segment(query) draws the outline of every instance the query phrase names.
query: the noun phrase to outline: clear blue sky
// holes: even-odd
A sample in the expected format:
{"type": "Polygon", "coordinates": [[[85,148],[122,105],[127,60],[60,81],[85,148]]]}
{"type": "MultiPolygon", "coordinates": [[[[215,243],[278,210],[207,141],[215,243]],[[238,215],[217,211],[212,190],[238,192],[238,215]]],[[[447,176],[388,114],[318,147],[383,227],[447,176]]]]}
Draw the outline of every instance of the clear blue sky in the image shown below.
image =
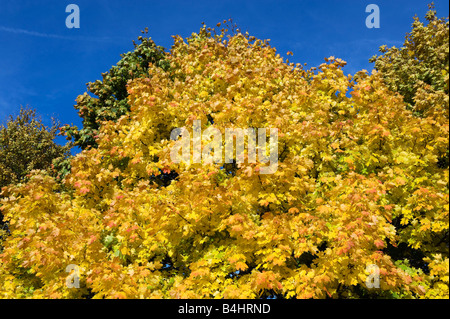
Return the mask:
{"type": "MultiPolygon", "coordinates": [[[[127,1],[111,0],[0,0],[0,123],[4,123],[8,115],[16,114],[21,105],[34,107],[45,119],[55,116],[64,124],[71,123],[80,126],[81,122],[73,106],[77,96],[86,91],[86,83],[101,78],[101,73],[106,71],[120,59],[120,54],[133,49],[132,42],[145,27],[149,27],[149,34],[157,44],[169,49],[173,43],[172,34],[186,37],[200,29],[202,20],[209,26],[214,26],[220,21],[230,18],[243,30],[261,39],[271,39],[271,43],[283,57],[289,50],[295,54],[288,60],[316,66],[323,62],[323,58],[333,55],[347,61],[346,72],[353,73],[361,69],[371,70],[373,65],[367,62],[381,45],[402,46],[405,34],[410,31],[415,13],[423,22],[428,0],[333,0],[313,1],[309,0],[269,1],[265,0],[239,1],[199,1],[177,0],[153,1],[131,0],[127,1]],[[372,2],[380,7],[381,25],[379,29],[368,29],[365,25],[366,16],[365,7],[372,2]],[[71,3],[77,4],[81,12],[80,29],[67,29],[65,23],[67,15],[64,8],[71,3]]],[[[447,1],[434,0],[439,17],[450,15],[447,1]]]]}

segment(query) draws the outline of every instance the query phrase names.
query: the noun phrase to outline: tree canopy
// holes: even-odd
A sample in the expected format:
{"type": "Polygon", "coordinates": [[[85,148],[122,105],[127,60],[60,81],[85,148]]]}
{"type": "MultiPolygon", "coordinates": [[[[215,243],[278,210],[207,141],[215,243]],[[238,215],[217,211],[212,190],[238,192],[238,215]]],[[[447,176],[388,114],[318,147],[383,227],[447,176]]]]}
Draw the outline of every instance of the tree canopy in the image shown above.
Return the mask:
{"type": "MultiPolygon", "coordinates": [[[[131,79],[126,87],[129,111],[103,122],[95,136],[96,148],[87,148],[71,160],[71,171],[61,184],[44,172],[33,175],[28,183],[9,187],[3,191],[2,210],[10,224],[11,233],[0,256],[0,296],[26,298],[254,298],[262,297],[295,298],[448,298],[449,171],[439,165],[439,157],[447,151],[449,127],[444,105],[439,104],[418,117],[400,95],[391,89],[382,71],[359,72],[353,76],[343,73],[344,61],[331,56],[315,69],[307,70],[282,58],[269,43],[235,30],[230,33],[224,27],[220,32],[205,26],[188,38],[175,37],[170,53],[165,58],[167,69],[151,62],[144,76],[131,79]],[[243,163],[173,162],[170,153],[177,141],[170,139],[173,129],[185,127],[192,137],[194,121],[200,121],[202,133],[211,126],[223,133],[228,128],[278,128],[278,169],[272,174],[260,174],[264,163],[247,161],[243,163]],[[80,289],[70,289],[66,287],[67,265],[79,266],[80,289]],[[379,269],[380,287],[369,287],[366,283],[372,265],[379,269]],[[172,175],[164,184],[158,177],[172,175]]],[[[203,149],[210,138],[204,134],[201,138],[203,149]]]]}

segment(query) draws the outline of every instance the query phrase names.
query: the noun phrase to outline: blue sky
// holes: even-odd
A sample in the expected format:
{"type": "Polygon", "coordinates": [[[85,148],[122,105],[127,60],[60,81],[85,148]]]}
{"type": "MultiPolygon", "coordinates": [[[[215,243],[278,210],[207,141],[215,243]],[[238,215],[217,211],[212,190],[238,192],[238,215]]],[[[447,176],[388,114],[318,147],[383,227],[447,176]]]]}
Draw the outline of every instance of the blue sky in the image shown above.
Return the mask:
{"type": "MultiPolygon", "coordinates": [[[[244,1],[201,1],[83,0],[0,0],[0,123],[4,123],[8,115],[17,113],[21,105],[34,107],[48,124],[51,116],[57,117],[61,122],[80,126],[81,122],[73,106],[78,95],[86,91],[86,83],[101,78],[101,73],[106,71],[120,59],[120,54],[133,49],[132,40],[137,38],[145,27],[149,27],[149,34],[157,44],[169,49],[173,43],[172,34],[186,37],[199,30],[203,21],[210,27],[225,19],[232,18],[242,30],[262,39],[271,39],[271,43],[283,57],[291,50],[295,56],[288,58],[292,62],[306,63],[310,66],[320,65],[325,57],[334,56],[347,61],[346,72],[353,73],[362,69],[371,70],[373,65],[367,62],[381,45],[402,46],[405,34],[410,31],[415,13],[423,22],[428,0],[334,0],[312,1],[303,0],[275,1],[260,0],[244,1]],[[368,29],[365,25],[366,16],[365,7],[372,2],[380,7],[381,25],[379,29],[368,29]],[[65,20],[68,15],[65,11],[66,6],[71,3],[78,4],[81,13],[79,29],[66,29],[65,20]]],[[[434,0],[439,17],[450,15],[447,1],[434,0]]]]}

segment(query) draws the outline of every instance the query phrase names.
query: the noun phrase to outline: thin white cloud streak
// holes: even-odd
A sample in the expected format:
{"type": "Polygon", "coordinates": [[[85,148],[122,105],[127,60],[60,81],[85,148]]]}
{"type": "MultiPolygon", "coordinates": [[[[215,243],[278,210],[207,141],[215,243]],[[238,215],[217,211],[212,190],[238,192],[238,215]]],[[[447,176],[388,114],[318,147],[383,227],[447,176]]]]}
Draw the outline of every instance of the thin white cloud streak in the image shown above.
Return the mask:
{"type": "Polygon", "coordinates": [[[57,39],[68,40],[94,41],[103,41],[101,42],[115,41],[120,38],[101,37],[97,37],[75,36],[66,36],[54,34],[44,33],[33,31],[18,28],[14,28],[2,26],[0,24],[0,31],[17,34],[21,34],[26,35],[38,37],[57,39]]]}
{"type": "Polygon", "coordinates": [[[74,39],[69,37],[53,34],[42,33],[38,32],[32,31],[22,29],[5,27],[6,26],[0,26],[0,31],[2,31],[17,34],[23,34],[33,36],[49,38],[64,39],[74,39]]]}

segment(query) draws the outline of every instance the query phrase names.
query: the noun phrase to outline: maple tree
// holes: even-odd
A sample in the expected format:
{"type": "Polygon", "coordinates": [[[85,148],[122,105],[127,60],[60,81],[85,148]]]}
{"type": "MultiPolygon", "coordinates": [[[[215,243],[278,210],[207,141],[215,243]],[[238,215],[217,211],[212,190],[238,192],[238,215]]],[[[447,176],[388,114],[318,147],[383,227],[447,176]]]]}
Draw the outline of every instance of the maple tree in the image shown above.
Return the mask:
{"type": "Polygon", "coordinates": [[[0,296],[25,298],[253,298],[274,296],[285,298],[448,298],[448,170],[437,165],[439,155],[448,148],[448,122],[432,113],[417,117],[406,105],[401,96],[389,89],[382,73],[361,71],[353,76],[343,74],[344,61],[331,57],[318,67],[307,70],[282,58],[269,43],[235,30],[223,29],[219,32],[204,26],[186,40],[177,36],[166,60],[170,67],[165,69],[150,63],[146,76],[133,79],[128,85],[128,112],[113,120],[103,122],[95,140],[97,147],[84,150],[71,161],[72,170],[61,185],[46,173],[34,174],[27,184],[11,186],[3,191],[2,210],[10,224],[11,231],[0,259],[0,296]],[[223,134],[226,128],[278,128],[278,169],[272,174],[259,174],[263,163],[173,163],[169,153],[176,141],[169,139],[173,129],[183,127],[190,130],[198,119],[203,129],[214,126],[223,134]],[[80,289],[66,288],[66,266],[76,264],[80,270],[80,289]],[[404,246],[420,254],[426,267],[416,266],[396,249],[404,246]],[[365,285],[370,264],[379,268],[380,288],[370,288],[365,285]],[[170,180],[160,180],[171,173],[170,180]]]}

